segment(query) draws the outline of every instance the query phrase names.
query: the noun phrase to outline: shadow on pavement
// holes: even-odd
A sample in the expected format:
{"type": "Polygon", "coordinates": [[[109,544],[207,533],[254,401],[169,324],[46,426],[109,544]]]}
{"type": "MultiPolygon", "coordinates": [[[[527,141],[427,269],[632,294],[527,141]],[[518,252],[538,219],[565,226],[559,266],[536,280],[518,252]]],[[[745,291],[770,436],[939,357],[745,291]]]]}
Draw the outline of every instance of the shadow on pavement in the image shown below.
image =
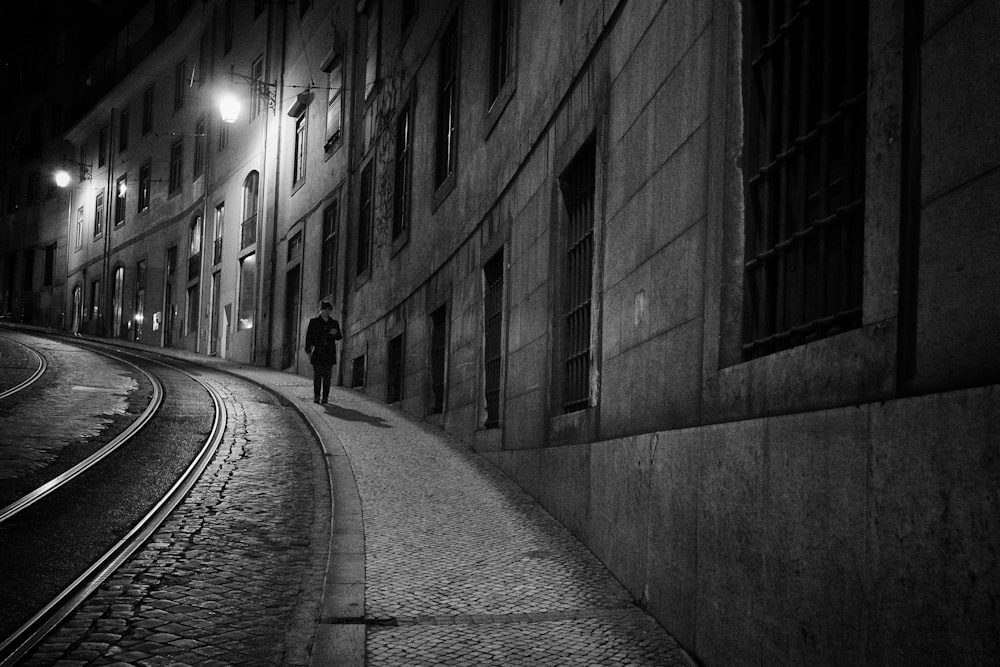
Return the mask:
{"type": "Polygon", "coordinates": [[[381,418],[373,416],[351,409],[342,407],[332,404],[323,406],[327,414],[333,417],[347,421],[358,422],[363,422],[381,428],[393,428],[391,425],[381,418]]]}

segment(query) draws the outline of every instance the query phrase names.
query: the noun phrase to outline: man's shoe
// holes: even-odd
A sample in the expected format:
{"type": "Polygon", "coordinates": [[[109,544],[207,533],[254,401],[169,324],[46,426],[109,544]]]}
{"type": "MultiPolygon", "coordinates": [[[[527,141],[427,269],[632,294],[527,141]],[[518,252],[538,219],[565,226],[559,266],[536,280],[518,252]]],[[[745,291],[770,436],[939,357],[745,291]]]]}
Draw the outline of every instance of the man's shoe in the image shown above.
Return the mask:
{"type": "Polygon", "coordinates": [[[324,398],[320,400],[321,404],[328,404],[328,399],[326,398],[324,398]]]}
{"type": "Polygon", "coordinates": [[[318,397],[314,397],[314,403],[320,404],[320,398],[318,397]]]}

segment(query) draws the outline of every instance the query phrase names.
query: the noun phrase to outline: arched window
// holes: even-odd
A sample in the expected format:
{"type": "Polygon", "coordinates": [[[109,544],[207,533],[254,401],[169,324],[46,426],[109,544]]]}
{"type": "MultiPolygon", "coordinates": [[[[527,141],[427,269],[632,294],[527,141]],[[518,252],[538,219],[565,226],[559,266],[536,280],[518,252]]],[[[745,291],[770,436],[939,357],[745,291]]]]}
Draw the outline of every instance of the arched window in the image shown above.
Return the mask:
{"type": "Polygon", "coordinates": [[[251,171],[245,179],[243,189],[243,215],[241,229],[241,249],[255,243],[256,236],[258,205],[258,191],[259,175],[257,171],[251,171]]]}
{"type": "Polygon", "coordinates": [[[202,215],[197,215],[192,221],[189,230],[189,257],[188,280],[196,279],[200,273],[200,258],[202,238],[202,215]]]}

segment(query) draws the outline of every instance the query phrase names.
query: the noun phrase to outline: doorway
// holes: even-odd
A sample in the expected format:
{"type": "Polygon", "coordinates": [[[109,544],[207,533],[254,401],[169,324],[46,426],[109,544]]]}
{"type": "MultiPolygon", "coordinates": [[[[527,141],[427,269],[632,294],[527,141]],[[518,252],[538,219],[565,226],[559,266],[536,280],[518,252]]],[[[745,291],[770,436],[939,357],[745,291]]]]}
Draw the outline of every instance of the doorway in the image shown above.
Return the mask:
{"type": "Polygon", "coordinates": [[[282,368],[287,368],[293,365],[295,361],[295,353],[298,347],[297,338],[299,311],[299,293],[300,265],[296,266],[287,272],[286,284],[284,324],[282,368]]]}

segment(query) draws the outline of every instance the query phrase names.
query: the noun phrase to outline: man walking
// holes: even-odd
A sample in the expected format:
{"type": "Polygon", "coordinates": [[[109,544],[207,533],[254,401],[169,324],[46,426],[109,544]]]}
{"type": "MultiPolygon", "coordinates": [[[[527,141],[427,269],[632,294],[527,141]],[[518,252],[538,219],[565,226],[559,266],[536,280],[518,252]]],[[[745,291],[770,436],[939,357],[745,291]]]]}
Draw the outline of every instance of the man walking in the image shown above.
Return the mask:
{"type": "Polygon", "coordinates": [[[339,324],[332,316],[333,307],[328,301],[322,301],[319,316],[311,319],[308,324],[305,341],[305,351],[309,354],[314,373],[314,402],[324,404],[328,403],[328,398],[333,367],[337,362],[336,341],[343,339],[339,324]]]}

